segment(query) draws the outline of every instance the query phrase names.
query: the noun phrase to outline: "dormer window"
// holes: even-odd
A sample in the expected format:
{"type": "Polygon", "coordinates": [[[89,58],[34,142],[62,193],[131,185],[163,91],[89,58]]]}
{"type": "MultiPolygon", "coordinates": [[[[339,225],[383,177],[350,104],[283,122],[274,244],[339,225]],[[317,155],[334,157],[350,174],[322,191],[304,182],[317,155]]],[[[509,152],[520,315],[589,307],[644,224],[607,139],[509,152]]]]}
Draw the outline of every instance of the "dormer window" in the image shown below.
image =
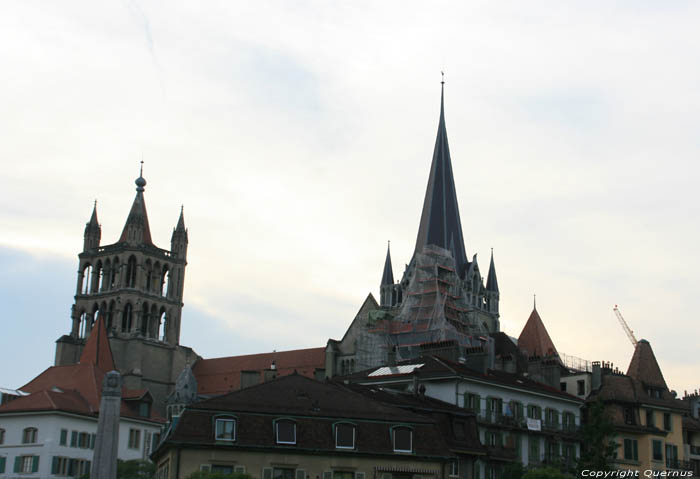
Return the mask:
{"type": "Polygon", "coordinates": [[[236,420],[232,418],[217,418],[215,421],[215,439],[218,441],[236,441],[236,420]]]}
{"type": "Polygon", "coordinates": [[[286,419],[282,419],[275,422],[276,440],[277,444],[296,444],[296,424],[294,421],[286,419]]]}
{"type": "Polygon", "coordinates": [[[412,452],[412,431],[409,427],[402,426],[398,427],[394,427],[392,430],[393,448],[394,452],[412,452]]]}
{"type": "Polygon", "coordinates": [[[151,407],[150,403],[146,401],[142,401],[139,405],[139,416],[147,418],[150,417],[150,411],[151,407]]]}
{"type": "Polygon", "coordinates": [[[346,423],[340,423],[335,425],[335,430],[336,448],[343,449],[354,449],[355,445],[355,431],[356,429],[354,424],[346,423]]]}

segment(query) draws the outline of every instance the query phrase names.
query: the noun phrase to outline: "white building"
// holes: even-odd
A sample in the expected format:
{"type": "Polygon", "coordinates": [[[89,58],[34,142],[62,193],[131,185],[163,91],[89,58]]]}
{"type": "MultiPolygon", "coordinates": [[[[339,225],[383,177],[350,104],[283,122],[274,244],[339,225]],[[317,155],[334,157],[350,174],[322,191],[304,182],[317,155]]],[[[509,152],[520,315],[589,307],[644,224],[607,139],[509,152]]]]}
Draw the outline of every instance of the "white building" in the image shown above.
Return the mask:
{"type": "MultiPolygon", "coordinates": [[[[80,477],[90,470],[97,429],[102,380],[106,372],[115,369],[105,330],[100,319],[82,353],[80,362],[74,365],[50,367],[20,389],[24,394],[0,406],[0,479],[20,478],[24,479],[64,477],[80,477]]],[[[123,388],[120,416],[118,458],[123,460],[138,459],[147,459],[159,439],[161,427],[164,422],[152,409],[153,398],[147,390],[134,391],[123,388]]]]}

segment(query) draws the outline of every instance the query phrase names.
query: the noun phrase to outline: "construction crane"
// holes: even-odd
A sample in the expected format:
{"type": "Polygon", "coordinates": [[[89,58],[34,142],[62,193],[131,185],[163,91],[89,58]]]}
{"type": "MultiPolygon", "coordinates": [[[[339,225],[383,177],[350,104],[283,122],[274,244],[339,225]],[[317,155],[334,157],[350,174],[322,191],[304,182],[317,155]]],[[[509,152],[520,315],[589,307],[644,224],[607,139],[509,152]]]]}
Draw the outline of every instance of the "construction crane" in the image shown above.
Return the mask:
{"type": "Polygon", "coordinates": [[[635,348],[638,342],[633,332],[625,320],[620,311],[617,304],[613,309],[613,310],[629,339],[632,343],[635,348]]]}

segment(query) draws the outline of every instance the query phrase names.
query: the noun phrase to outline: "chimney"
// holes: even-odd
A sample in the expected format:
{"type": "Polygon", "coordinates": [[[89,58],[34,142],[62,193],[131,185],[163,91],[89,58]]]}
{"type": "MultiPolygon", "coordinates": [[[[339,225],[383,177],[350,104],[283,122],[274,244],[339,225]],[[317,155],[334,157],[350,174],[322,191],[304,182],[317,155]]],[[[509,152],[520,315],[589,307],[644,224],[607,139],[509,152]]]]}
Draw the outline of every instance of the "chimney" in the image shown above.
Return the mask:
{"type": "Polygon", "coordinates": [[[602,383],[602,378],[601,363],[598,361],[593,361],[592,367],[591,390],[597,390],[601,387],[602,383]]]}
{"type": "Polygon", "coordinates": [[[269,368],[269,369],[264,370],[263,379],[264,377],[264,382],[267,382],[272,380],[276,378],[277,376],[277,370],[276,365],[274,360],[273,360],[269,368]]]}

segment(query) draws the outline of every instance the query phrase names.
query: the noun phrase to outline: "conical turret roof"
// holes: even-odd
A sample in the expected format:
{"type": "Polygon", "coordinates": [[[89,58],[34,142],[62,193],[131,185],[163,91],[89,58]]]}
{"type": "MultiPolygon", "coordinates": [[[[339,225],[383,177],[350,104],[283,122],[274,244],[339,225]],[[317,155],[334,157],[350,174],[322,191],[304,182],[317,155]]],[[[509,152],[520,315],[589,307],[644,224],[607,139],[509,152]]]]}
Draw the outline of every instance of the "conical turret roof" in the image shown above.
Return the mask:
{"type": "Polygon", "coordinates": [[[129,232],[130,228],[142,228],[143,234],[140,243],[146,245],[153,246],[145,202],[144,193],[146,181],[141,175],[135,181],[137,193],[128,216],[120,238],[119,242],[129,242],[129,232]]]}
{"type": "Polygon", "coordinates": [[[524,327],[518,339],[518,347],[526,351],[531,356],[540,356],[538,357],[550,356],[558,353],[536,309],[534,308],[524,327]]]}
{"type": "Polygon", "coordinates": [[[628,368],[627,375],[642,382],[647,385],[668,389],[662,373],[649,342],[644,339],[638,341],[632,358],[628,368]]]}

